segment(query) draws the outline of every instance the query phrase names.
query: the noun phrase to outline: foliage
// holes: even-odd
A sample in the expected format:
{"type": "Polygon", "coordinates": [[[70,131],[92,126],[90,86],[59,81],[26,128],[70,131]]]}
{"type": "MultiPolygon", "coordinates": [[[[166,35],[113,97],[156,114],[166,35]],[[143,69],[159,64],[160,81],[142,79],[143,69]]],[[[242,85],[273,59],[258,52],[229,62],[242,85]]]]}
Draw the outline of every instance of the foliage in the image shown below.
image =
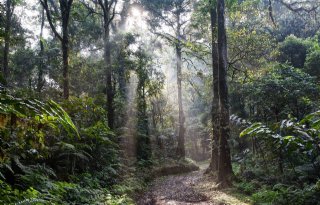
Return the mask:
{"type": "Polygon", "coordinates": [[[249,195],[253,194],[256,190],[256,188],[253,183],[247,182],[239,182],[241,183],[237,183],[235,186],[235,188],[236,188],[242,192],[249,195]]]}
{"type": "MultiPolygon", "coordinates": [[[[255,194],[253,197],[256,202],[263,201],[278,204],[302,204],[300,203],[312,204],[320,197],[316,194],[317,186],[313,183],[319,178],[320,164],[320,160],[319,156],[320,152],[318,145],[320,143],[319,136],[320,135],[319,130],[319,111],[318,111],[305,116],[302,120],[298,121],[294,119],[288,119],[274,125],[267,126],[261,123],[254,123],[240,133],[240,137],[249,136],[259,141],[261,146],[260,149],[263,160],[267,163],[272,163],[272,161],[277,161],[280,169],[285,169],[281,173],[282,178],[275,176],[280,172],[273,173],[276,175],[274,176],[265,177],[265,182],[272,184],[278,181],[289,185],[279,186],[275,186],[273,191],[265,190],[255,194]],[[302,189],[294,189],[298,184],[304,184],[302,189]],[[269,154],[270,157],[266,157],[266,151],[271,151],[269,154]]],[[[260,179],[263,178],[260,172],[260,179]]]]}
{"type": "Polygon", "coordinates": [[[276,198],[279,196],[277,192],[268,190],[262,190],[258,192],[253,194],[252,196],[253,200],[255,203],[256,204],[273,204],[276,198]]]}
{"type": "Polygon", "coordinates": [[[305,71],[312,76],[316,77],[319,82],[320,76],[320,71],[319,73],[320,67],[320,50],[318,49],[319,50],[315,50],[307,55],[305,66],[305,71]]]}
{"type": "Polygon", "coordinates": [[[36,190],[32,188],[32,187],[24,191],[21,191],[17,189],[13,189],[12,187],[1,180],[0,181],[0,195],[1,195],[0,199],[0,203],[5,204],[14,204],[18,202],[20,203],[18,204],[23,204],[26,202],[33,202],[33,204],[36,204],[45,203],[45,200],[42,200],[38,198],[41,194],[36,190]]]}
{"type": "Polygon", "coordinates": [[[306,40],[300,39],[292,35],[286,38],[283,42],[279,44],[279,50],[280,54],[279,57],[279,61],[283,63],[288,63],[294,67],[299,68],[303,68],[305,63],[307,54],[309,49],[312,47],[312,43],[308,40],[306,40]]]}
{"type": "Polygon", "coordinates": [[[258,79],[249,83],[244,86],[244,95],[248,101],[247,104],[250,107],[254,107],[257,111],[255,119],[267,121],[273,120],[278,121],[284,118],[290,114],[300,119],[305,115],[312,110],[313,104],[318,92],[317,86],[315,83],[314,78],[299,69],[286,65],[280,64],[268,69],[265,74],[258,79]]]}

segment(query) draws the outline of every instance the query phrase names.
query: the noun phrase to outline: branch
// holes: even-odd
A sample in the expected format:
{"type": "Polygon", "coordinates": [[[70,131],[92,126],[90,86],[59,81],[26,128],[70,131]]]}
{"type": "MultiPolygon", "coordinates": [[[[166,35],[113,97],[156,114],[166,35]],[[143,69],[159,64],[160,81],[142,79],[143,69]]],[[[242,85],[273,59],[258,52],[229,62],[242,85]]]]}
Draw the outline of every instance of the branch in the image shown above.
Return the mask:
{"type": "Polygon", "coordinates": [[[96,12],[94,8],[90,7],[91,6],[87,4],[83,1],[80,1],[81,4],[85,7],[86,7],[86,8],[88,11],[88,15],[86,16],[89,16],[91,14],[95,14],[100,16],[104,16],[100,13],[98,12],[96,12]]]}
{"type": "Polygon", "coordinates": [[[54,25],[53,24],[51,15],[48,7],[48,3],[47,0],[40,0],[40,2],[45,10],[46,10],[47,18],[50,26],[53,32],[57,38],[61,41],[63,41],[63,39],[59,33],[57,31],[54,25]]]}
{"type": "Polygon", "coordinates": [[[286,2],[284,1],[286,0],[276,0],[279,2],[283,5],[288,9],[294,12],[305,12],[309,13],[318,9],[320,5],[315,3],[316,2],[307,1],[309,0],[302,2],[298,2],[298,1],[290,3],[286,2]],[[301,6],[303,5],[301,4],[305,4],[314,5],[309,8],[301,6]],[[298,6],[296,9],[295,6],[298,5],[298,6]]]}
{"type": "Polygon", "coordinates": [[[109,12],[107,13],[109,13],[113,3],[114,3],[112,14],[108,22],[108,25],[112,22],[115,16],[116,12],[115,13],[116,6],[118,1],[116,0],[112,1],[112,3],[110,5],[109,12]]]}
{"type": "Polygon", "coordinates": [[[274,26],[276,27],[276,25],[273,15],[273,11],[272,4],[271,0],[269,0],[269,7],[268,5],[269,15],[271,20],[274,26]]]}
{"type": "Polygon", "coordinates": [[[106,15],[106,11],[104,3],[103,4],[102,0],[98,0],[98,3],[102,9],[104,14],[105,17],[106,15]]]}

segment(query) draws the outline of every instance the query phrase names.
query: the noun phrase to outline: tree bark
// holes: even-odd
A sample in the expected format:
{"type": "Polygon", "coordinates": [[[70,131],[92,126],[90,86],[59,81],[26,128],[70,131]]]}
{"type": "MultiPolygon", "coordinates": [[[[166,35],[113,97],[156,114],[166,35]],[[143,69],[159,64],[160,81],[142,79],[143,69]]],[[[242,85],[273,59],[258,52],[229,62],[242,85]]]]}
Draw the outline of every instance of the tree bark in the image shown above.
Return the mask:
{"type": "Polygon", "coordinates": [[[70,12],[71,8],[68,5],[68,1],[64,0],[60,0],[60,7],[62,19],[62,44],[63,64],[63,89],[64,93],[63,94],[65,99],[68,99],[69,97],[69,40],[68,27],[70,12]]]}
{"type": "Polygon", "coordinates": [[[219,94],[218,96],[219,88],[219,82],[218,75],[219,75],[218,71],[219,67],[218,60],[218,53],[216,41],[216,31],[217,17],[216,6],[214,6],[212,1],[211,0],[210,11],[211,26],[212,42],[212,63],[213,81],[213,85],[212,118],[212,144],[211,159],[209,169],[211,171],[218,171],[218,159],[219,155],[218,154],[219,128],[218,123],[219,125],[219,94]]]}
{"type": "Polygon", "coordinates": [[[219,141],[219,152],[218,175],[218,180],[222,187],[226,187],[231,185],[232,175],[233,177],[232,167],[231,163],[230,150],[227,139],[228,139],[230,135],[229,122],[229,101],[228,97],[227,74],[227,44],[225,24],[225,5],[224,0],[217,0],[218,30],[218,43],[219,65],[219,82],[220,116],[220,120],[219,127],[220,132],[219,141]]]}
{"type": "Polygon", "coordinates": [[[182,49],[180,39],[181,41],[181,29],[180,18],[180,14],[177,14],[177,35],[178,41],[176,44],[176,50],[177,70],[177,76],[178,96],[179,118],[179,128],[178,139],[177,154],[178,158],[184,158],[185,156],[185,137],[184,139],[185,130],[184,126],[185,118],[183,109],[182,98],[182,49]]]}
{"type": "Polygon", "coordinates": [[[114,16],[115,15],[110,13],[111,7],[111,2],[110,4],[108,0],[101,1],[103,0],[99,0],[99,4],[103,12],[104,35],[104,59],[105,63],[106,81],[106,86],[107,106],[107,111],[108,125],[111,130],[113,130],[114,126],[114,112],[113,99],[114,95],[113,93],[112,76],[111,55],[111,53],[110,48],[111,50],[110,41],[110,24],[113,18],[112,15],[114,16]]]}
{"type": "Polygon", "coordinates": [[[44,53],[43,36],[43,31],[45,18],[44,13],[44,9],[42,9],[41,16],[41,23],[40,36],[39,43],[40,47],[39,58],[40,58],[39,65],[38,75],[37,92],[40,93],[43,87],[44,83],[43,74],[43,70],[45,65],[44,64],[44,53]]]}

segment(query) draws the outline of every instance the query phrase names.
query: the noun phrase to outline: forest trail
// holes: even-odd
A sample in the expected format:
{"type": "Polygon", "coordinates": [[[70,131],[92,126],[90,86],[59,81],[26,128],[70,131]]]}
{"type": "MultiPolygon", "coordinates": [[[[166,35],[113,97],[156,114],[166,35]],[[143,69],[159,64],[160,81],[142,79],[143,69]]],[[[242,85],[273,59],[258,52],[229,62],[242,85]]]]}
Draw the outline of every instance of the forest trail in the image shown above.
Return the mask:
{"type": "Polygon", "coordinates": [[[230,205],[248,205],[249,203],[244,202],[231,195],[230,196],[231,190],[217,190],[217,185],[214,181],[210,176],[204,174],[204,166],[201,166],[199,171],[197,171],[179,175],[173,175],[164,177],[157,179],[151,183],[149,188],[147,192],[138,200],[137,204],[140,205],[230,205]]]}

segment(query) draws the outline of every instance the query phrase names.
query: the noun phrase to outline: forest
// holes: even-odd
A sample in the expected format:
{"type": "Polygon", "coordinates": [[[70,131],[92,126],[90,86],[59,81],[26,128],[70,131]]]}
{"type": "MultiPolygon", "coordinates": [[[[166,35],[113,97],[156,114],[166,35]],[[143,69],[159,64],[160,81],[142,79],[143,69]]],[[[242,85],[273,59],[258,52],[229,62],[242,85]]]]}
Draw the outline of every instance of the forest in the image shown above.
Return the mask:
{"type": "Polygon", "coordinates": [[[0,0],[0,204],[9,205],[223,205],[320,205],[320,0],[0,0]]]}

